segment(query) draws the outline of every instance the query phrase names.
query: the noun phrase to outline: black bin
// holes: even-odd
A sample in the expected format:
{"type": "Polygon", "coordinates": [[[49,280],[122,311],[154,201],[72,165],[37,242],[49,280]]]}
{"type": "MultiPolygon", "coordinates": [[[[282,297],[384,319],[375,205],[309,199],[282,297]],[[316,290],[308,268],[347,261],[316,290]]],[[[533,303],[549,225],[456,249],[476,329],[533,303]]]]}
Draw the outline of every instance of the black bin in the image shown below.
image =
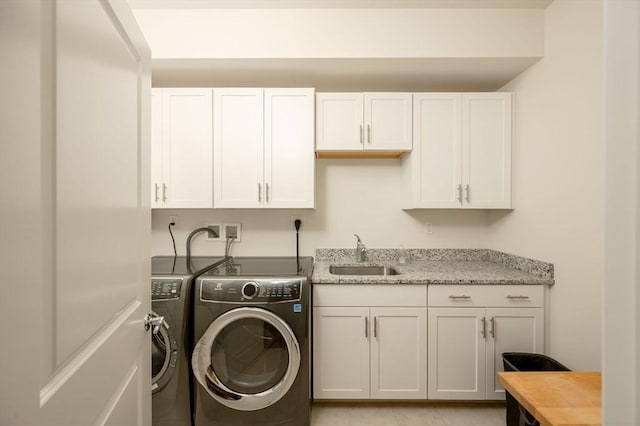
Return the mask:
{"type": "MultiPolygon", "coordinates": [[[[506,352],[502,354],[504,367],[504,371],[571,371],[571,370],[553,358],[544,355],[532,353],[512,352],[506,352]]],[[[539,422],[523,407],[519,403],[513,396],[506,392],[506,426],[539,426],[539,422]]]]}

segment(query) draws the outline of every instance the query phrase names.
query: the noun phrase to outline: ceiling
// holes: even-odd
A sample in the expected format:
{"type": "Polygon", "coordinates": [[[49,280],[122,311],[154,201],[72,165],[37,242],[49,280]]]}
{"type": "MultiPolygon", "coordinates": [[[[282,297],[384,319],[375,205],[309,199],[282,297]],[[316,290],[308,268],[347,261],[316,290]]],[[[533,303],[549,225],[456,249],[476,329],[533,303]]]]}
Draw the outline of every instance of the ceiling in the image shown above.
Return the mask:
{"type": "Polygon", "coordinates": [[[317,8],[474,8],[545,8],[554,0],[129,0],[130,6],[134,9],[210,9],[214,8],[253,9],[263,9],[282,8],[287,9],[308,8],[312,9],[317,8]]]}

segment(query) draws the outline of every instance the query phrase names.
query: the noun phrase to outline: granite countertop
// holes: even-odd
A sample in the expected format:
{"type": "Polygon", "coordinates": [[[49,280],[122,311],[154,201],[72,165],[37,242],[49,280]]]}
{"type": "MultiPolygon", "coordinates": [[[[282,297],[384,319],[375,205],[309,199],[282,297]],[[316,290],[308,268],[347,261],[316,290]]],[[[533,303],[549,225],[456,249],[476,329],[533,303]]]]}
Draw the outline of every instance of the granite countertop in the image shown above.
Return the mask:
{"type": "Polygon", "coordinates": [[[406,264],[399,264],[397,260],[399,251],[394,249],[373,249],[368,251],[368,261],[360,263],[354,262],[354,249],[317,249],[312,281],[315,284],[511,284],[550,285],[554,284],[552,264],[486,249],[409,249],[404,252],[407,259],[406,264]],[[336,275],[329,272],[330,265],[360,266],[375,265],[392,267],[398,271],[398,275],[377,276],[373,275],[336,275]]]}

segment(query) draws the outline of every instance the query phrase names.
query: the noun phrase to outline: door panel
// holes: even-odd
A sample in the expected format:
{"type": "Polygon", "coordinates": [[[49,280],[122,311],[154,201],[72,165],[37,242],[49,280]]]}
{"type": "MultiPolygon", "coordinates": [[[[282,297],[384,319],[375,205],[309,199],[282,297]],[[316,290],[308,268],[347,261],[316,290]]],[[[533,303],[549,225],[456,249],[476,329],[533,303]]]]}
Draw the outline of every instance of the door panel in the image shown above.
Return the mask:
{"type": "Polygon", "coordinates": [[[264,120],[263,89],[214,89],[214,208],[225,208],[262,207],[265,195],[263,165],[263,124],[264,120]]]}
{"type": "Polygon", "coordinates": [[[373,337],[371,341],[371,398],[386,399],[425,399],[427,395],[427,378],[426,373],[427,363],[426,330],[427,321],[426,308],[381,308],[371,308],[371,316],[373,320],[373,337]]]}
{"type": "MultiPolygon", "coordinates": [[[[149,277],[150,203],[149,135],[150,53],[127,4],[109,0],[60,1],[0,2],[0,48],[3,56],[20,51],[22,57],[37,51],[36,55],[17,62],[23,70],[10,76],[14,87],[4,93],[6,102],[19,106],[18,125],[23,128],[17,144],[9,146],[10,157],[25,179],[7,198],[8,219],[20,233],[3,235],[2,259],[8,246],[14,258],[28,261],[11,265],[22,278],[7,277],[15,288],[2,296],[16,308],[2,310],[11,329],[7,339],[2,328],[2,343],[19,357],[2,360],[3,389],[9,385],[15,398],[7,400],[5,392],[0,393],[0,424],[66,425],[111,424],[142,425],[151,424],[149,335],[142,322],[150,307],[149,277]],[[28,38],[21,34],[30,28],[28,38]]],[[[3,125],[7,114],[2,110],[3,125]]]]}
{"type": "Polygon", "coordinates": [[[412,146],[412,93],[365,93],[364,98],[364,150],[411,150],[412,146]]]}
{"type": "Polygon", "coordinates": [[[265,188],[265,207],[276,208],[314,208],[315,159],[313,138],[314,134],[314,102],[313,89],[265,89],[265,185],[270,185],[265,188]]]}
{"type": "Polygon", "coordinates": [[[313,311],[313,332],[314,338],[313,359],[314,399],[369,399],[369,343],[370,329],[368,325],[369,308],[337,307],[315,307],[313,311]]]}
{"type": "Polygon", "coordinates": [[[316,124],[316,149],[320,151],[363,150],[363,93],[317,93],[316,98],[317,117],[316,124]]]}
{"type": "Polygon", "coordinates": [[[485,310],[482,308],[429,308],[428,319],[428,385],[429,389],[428,394],[429,399],[484,399],[485,393],[485,340],[482,334],[482,320],[485,310]]]}

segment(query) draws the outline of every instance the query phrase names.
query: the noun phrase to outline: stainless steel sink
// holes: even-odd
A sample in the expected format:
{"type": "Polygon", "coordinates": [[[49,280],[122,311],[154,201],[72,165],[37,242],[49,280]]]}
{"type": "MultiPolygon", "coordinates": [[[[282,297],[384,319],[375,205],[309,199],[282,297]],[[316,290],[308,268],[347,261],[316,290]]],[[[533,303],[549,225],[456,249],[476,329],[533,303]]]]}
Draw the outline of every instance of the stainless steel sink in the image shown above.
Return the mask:
{"type": "Polygon", "coordinates": [[[388,275],[398,275],[399,273],[397,270],[391,267],[379,266],[372,265],[368,266],[353,266],[331,265],[328,271],[332,274],[341,275],[381,275],[379,276],[388,275]]]}

